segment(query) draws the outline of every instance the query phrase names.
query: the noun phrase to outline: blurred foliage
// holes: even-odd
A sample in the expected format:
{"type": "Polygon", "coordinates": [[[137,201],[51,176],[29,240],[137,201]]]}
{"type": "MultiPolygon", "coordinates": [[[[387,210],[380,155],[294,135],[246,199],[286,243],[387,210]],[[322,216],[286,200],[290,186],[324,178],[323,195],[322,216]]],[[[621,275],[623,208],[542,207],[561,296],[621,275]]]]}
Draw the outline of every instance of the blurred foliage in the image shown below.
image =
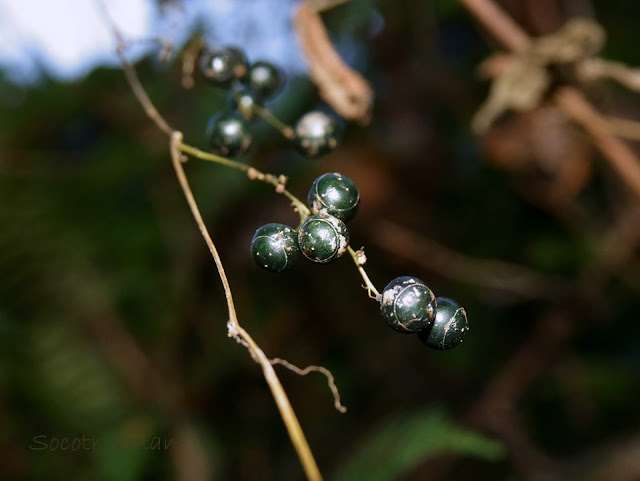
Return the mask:
{"type": "Polygon", "coordinates": [[[372,433],[368,433],[365,443],[357,449],[345,466],[341,468],[331,480],[336,481],[344,481],[356,479],[366,479],[370,481],[381,481],[394,479],[430,456],[434,456],[440,453],[454,452],[489,460],[497,460],[502,456],[502,450],[499,444],[472,433],[458,428],[441,412],[431,409],[421,412],[413,413],[395,419],[372,433]]]}
{"type": "MultiPolygon", "coordinates": [[[[346,124],[344,145],[325,159],[313,162],[301,158],[262,121],[254,125],[257,147],[245,160],[266,171],[289,175],[291,191],[303,198],[316,175],[338,170],[358,182],[363,208],[349,227],[354,247],[367,246],[369,276],[379,288],[398,275],[416,275],[438,292],[464,304],[472,327],[465,344],[450,352],[427,351],[415,338],[394,333],[381,321],[376,304],[369,300],[350,261],[321,266],[300,262],[292,272],[275,276],[254,267],[248,246],[255,229],[266,222],[296,223],[297,216],[269,186],[249,182],[237,172],[192,159],[186,165],[194,192],[226,266],[242,323],[268,354],[300,365],[321,364],[332,370],[348,414],[335,413],[324,379],[279,372],[324,474],[336,473],[336,479],[527,479],[538,469],[547,469],[554,480],[611,444],[638,437],[640,386],[639,268],[637,253],[586,301],[576,298],[566,308],[580,313],[576,333],[555,351],[536,353],[545,365],[523,389],[513,406],[523,438],[516,439],[471,421],[467,415],[482,400],[486,390],[536,332],[540,317],[566,300],[529,299],[453,278],[374,240],[375,227],[385,218],[468,256],[513,262],[572,283],[596,256],[624,201],[620,185],[604,162],[587,148],[595,163],[594,174],[572,202],[584,215],[565,216],[527,189],[546,176],[504,166],[516,156],[470,136],[469,120],[488,90],[473,72],[495,45],[456,2],[374,2],[354,0],[324,16],[341,51],[373,84],[377,96],[373,123],[365,128],[346,124]],[[376,431],[382,419],[397,419],[376,431]],[[463,456],[447,466],[452,454],[463,456]]],[[[0,81],[0,479],[151,480],[174,479],[299,480],[302,472],[259,369],[242,347],[227,339],[224,296],[213,263],[183,200],[168,157],[167,140],[144,116],[119,70],[99,69],[80,81],[62,85],[47,79],[32,89],[0,81]],[[95,439],[93,449],[53,450],[53,439],[95,439]],[[47,449],[35,450],[37,436],[46,436],[47,449]]],[[[161,112],[195,145],[205,148],[204,129],[209,115],[229,106],[226,95],[199,81],[191,92],[180,89],[180,65],[149,58],[137,65],[147,90],[161,112]]],[[[579,4],[587,14],[592,6],[610,35],[605,54],[640,65],[635,24],[639,6],[625,2],[504,1],[521,23],[535,34],[554,27],[579,4]]],[[[320,102],[307,78],[292,78],[270,108],[288,124],[320,102]]],[[[593,94],[604,110],[638,117],[640,99],[626,92],[599,86],[593,94]]],[[[498,147],[515,138],[520,150],[531,150],[522,139],[531,130],[516,116],[503,120],[521,127],[491,141],[498,147]]]]}

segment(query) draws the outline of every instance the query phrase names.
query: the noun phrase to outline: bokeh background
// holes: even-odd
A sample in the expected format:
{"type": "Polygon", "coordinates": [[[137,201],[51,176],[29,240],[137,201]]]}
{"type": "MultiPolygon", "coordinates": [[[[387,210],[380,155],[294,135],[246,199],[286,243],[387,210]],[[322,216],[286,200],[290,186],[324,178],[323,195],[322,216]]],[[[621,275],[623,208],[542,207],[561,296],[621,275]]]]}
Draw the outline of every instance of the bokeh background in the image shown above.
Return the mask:
{"type": "MultiPolygon", "coordinates": [[[[244,160],[263,170],[288,175],[290,191],[304,198],[315,176],[335,170],[355,179],[363,196],[360,215],[349,225],[353,247],[366,246],[368,274],[379,289],[399,275],[414,275],[426,281],[436,294],[455,298],[467,309],[471,330],[462,346],[447,352],[428,351],[415,337],[398,334],[386,327],[349,259],[322,266],[300,261],[293,271],[276,276],[258,269],[250,259],[249,244],[256,227],[269,222],[297,223],[285,198],[237,172],[193,159],[185,165],[193,190],[226,267],[242,323],[270,357],[280,357],[300,366],[319,364],[332,370],[348,413],[338,414],[323,376],[301,377],[277,367],[325,478],[335,480],[635,480],[640,479],[640,283],[638,203],[581,131],[549,103],[530,113],[508,115],[484,138],[472,136],[469,122],[489,90],[475,69],[498,46],[454,0],[380,2],[353,0],[323,15],[338,51],[375,87],[376,101],[372,124],[365,127],[344,123],[344,145],[323,159],[310,161],[299,156],[274,130],[259,120],[252,126],[256,146],[244,160]]],[[[0,478],[8,480],[301,480],[304,476],[259,368],[244,348],[227,338],[224,295],[212,260],[189,212],[171,167],[167,139],[144,115],[118,67],[102,11],[68,2],[6,2],[0,6],[3,72],[0,82],[0,478]],[[61,439],[85,439],[82,449],[60,449],[61,439]],[[57,38],[81,50],[55,56],[57,38]]],[[[161,63],[154,42],[140,42],[128,52],[156,106],[190,143],[206,149],[205,126],[210,115],[230,107],[229,96],[198,79],[193,90],[182,89],[179,52],[186,41],[199,32],[211,43],[240,45],[252,60],[265,58],[279,64],[288,74],[287,86],[268,107],[289,124],[311,108],[325,108],[311,82],[289,21],[295,1],[193,2],[106,2],[114,18],[131,40],[160,36],[174,43],[176,57],[161,63]]],[[[620,0],[507,0],[502,5],[533,35],[552,32],[574,15],[596,18],[609,34],[603,57],[640,66],[637,23],[640,3],[620,0]]],[[[639,117],[640,97],[608,82],[584,86],[589,97],[608,115],[639,117]]]]}

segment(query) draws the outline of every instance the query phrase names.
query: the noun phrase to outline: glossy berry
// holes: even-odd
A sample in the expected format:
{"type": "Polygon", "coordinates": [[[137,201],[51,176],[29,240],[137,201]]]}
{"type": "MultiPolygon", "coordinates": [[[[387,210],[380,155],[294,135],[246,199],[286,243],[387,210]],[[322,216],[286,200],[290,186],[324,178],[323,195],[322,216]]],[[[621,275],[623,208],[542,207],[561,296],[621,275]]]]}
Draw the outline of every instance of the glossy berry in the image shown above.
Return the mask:
{"type": "Polygon", "coordinates": [[[233,48],[224,48],[211,51],[205,51],[201,57],[200,62],[200,68],[203,76],[214,85],[223,86],[228,85],[233,78],[241,78],[247,73],[247,63],[246,58],[240,49],[233,48]]]}
{"type": "Polygon", "coordinates": [[[318,157],[334,149],[338,144],[338,136],[339,134],[337,122],[331,117],[319,111],[312,111],[302,116],[295,125],[295,145],[300,152],[308,157],[313,158],[318,157]]]}
{"type": "Polygon", "coordinates": [[[245,81],[251,90],[264,99],[271,97],[279,91],[283,83],[283,74],[274,66],[267,62],[261,61],[257,61],[250,66],[245,81]]]}
{"type": "Polygon", "coordinates": [[[424,344],[433,349],[442,350],[450,349],[456,346],[462,342],[466,333],[469,329],[468,322],[465,310],[458,303],[451,299],[442,297],[436,298],[437,306],[433,326],[418,333],[418,337],[424,344]]]}
{"type": "Polygon", "coordinates": [[[241,88],[233,92],[232,103],[232,108],[240,114],[244,118],[249,121],[253,120],[255,117],[254,105],[261,105],[262,101],[261,97],[254,92],[247,88],[241,88]]]}
{"type": "Polygon", "coordinates": [[[308,204],[314,214],[327,214],[335,216],[344,222],[347,222],[355,217],[358,211],[360,203],[360,195],[357,187],[352,180],[338,173],[326,173],[316,179],[311,188],[308,195],[308,204]]]}
{"type": "Polygon", "coordinates": [[[301,225],[298,232],[298,243],[300,250],[305,257],[312,261],[319,263],[328,263],[340,257],[346,252],[349,240],[349,234],[346,225],[338,218],[328,215],[311,215],[301,225]]]}
{"type": "Polygon", "coordinates": [[[251,244],[251,253],[254,260],[259,267],[271,272],[279,272],[290,269],[294,264],[299,254],[299,250],[297,242],[297,233],[291,228],[283,224],[273,223],[269,223],[259,228],[254,235],[251,244]]]}
{"type": "Polygon", "coordinates": [[[207,128],[207,136],[213,151],[216,154],[226,156],[235,156],[240,155],[246,152],[250,146],[252,139],[246,122],[242,117],[237,114],[223,114],[215,116],[211,119],[207,128]]]}
{"type": "Polygon", "coordinates": [[[381,300],[381,314],[390,327],[402,333],[414,333],[428,328],[434,320],[436,308],[436,300],[432,291],[418,278],[404,275],[393,280],[384,289],[381,300]]]}

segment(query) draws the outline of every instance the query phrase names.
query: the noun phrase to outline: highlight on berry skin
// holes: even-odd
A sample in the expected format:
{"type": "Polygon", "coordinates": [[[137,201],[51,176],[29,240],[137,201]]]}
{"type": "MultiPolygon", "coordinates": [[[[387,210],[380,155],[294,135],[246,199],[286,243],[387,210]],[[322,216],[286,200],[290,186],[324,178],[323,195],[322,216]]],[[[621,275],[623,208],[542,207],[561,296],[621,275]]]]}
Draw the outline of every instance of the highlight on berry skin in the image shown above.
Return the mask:
{"type": "Polygon", "coordinates": [[[245,76],[248,68],[246,56],[240,49],[233,47],[228,47],[212,50],[205,50],[202,54],[200,60],[200,69],[203,76],[206,79],[212,84],[218,86],[227,86],[234,78],[239,79],[245,76]]]}
{"type": "Polygon", "coordinates": [[[310,158],[316,158],[327,153],[336,148],[339,144],[339,130],[338,125],[335,119],[324,113],[319,111],[312,111],[303,115],[297,122],[294,130],[296,135],[294,143],[299,152],[310,158]]]}
{"type": "Polygon", "coordinates": [[[344,222],[348,222],[354,218],[359,210],[360,202],[360,193],[355,183],[349,178],[338,173],[326,173],[315,179],[308,194],[308,204],[311,211],[315,214],[327,214],[338,218],[344,222]]]}
{"type": "Polygon", "coordinates": [[[469,330],[467,317],[465,309],[455,301],[451,299],[439,296],[436,300],[437,305],[435,315],[435,319],[432,326],[418,333],[418,338],[428,347],[438,350],[448,350],[462,343],[466,334],[469,330]]]}
{"type": "Polygon", "coordinates": [[[297,239],[297,234],[294,229],[284,224],[274,223],[269,223],[256,230],[251,242],[251,255],[257,265],[266,270],[272,272],[280,272],[291,269],[295,263],[299,255],[299,251],[297,239]]]}
{"type": "Polygon", "coordinates": [[[300,250],[305,257],[310,260],[317,263],[327,263],[335,260],[342,256],[347,250],[349,239],[349,233],[345,224],[339,219],[330,215],[311,215],[303,222],[298,231],[298,243],[300,250]]]}
{"type": "Polygon", "coordinates": [[[217,114],[211,118],[207,127],[206,133],[213,153],[223,156],[238,156],[247,152],[251,145],[252,139],[246,120],[236,113],[217,114]]]}
{"type": "Polygon", "coordinates": [[[244,80],[248,88],[261,98],[263,101],[269,99],[279,92],[284,82],[284,77],[280,70],[272,64],[264,61],[257,61],[252,63],[244,80]]]}
{"type": "Polygon", "coordinates": [[[434,294],[422,280],[411,276],[402,276],[391,281],[385,288],[382,294],[380,302],[381,313],[383,318],[391,328],[402,333],[415,333],[430,327],[434,320],[437,302],[434,294]]]}

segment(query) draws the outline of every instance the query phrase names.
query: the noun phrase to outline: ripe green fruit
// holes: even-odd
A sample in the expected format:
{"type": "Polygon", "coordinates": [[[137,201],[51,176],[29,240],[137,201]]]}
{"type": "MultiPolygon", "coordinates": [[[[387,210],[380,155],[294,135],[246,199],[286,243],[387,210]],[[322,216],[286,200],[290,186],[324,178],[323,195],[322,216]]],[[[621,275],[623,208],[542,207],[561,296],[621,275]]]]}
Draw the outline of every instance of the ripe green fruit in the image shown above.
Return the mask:
{"type": "Polygon", "coordinates": [[[245,153],[250,147],[252,140],[246,121],[240,115],[231,113],[213,116],[209,123],[207,129],[207,135],[214,154],[225,156],[236,156],[245,153]]]}
{"type": "Polygon", "coordinates": [[[314,214],[328,214],[336,217],[345,222],[347,222],[354,218],[358,211],[360,203],[360,195],[357,187],[351,179],[338,173],[326,173],[316,179],[312,185],[308,195],[308,204],[314,214]]]}
{"type": "Polygon", "coordinates": [[[249,88],[264,99],[271,97],[279,91],[283,83],[283,75],[275,66],[267,62],[261,61],[257,61],[251,65],[244,81],[248,84],[249,88]]]}
{"type": "Polygon", "coordinates": [[[346,252],[349,240],[349,234],[346,225],[338,218],[328,215],[311,215],[301,225],[298,232],[298,243],[300,250],[305,257],[314,262],[321,263],[328,263],[340,257],[346,252]]]}
{"type": "Polygon", "coordinates": [[[433,349],[442,350],[450,349],[456,346],[462,342],[466,333],[469,329],[468,322],[465,310],[455,301],[451,299],[442,297],[436,298],[437,306],[435,314],[435,319],[431,328],[428,328],[418,333],[418,337],[424,344],[433,349]]]}
{"type": "Polygon", "coordinates": [[[313,111],[307,113],[300,118],[296,124],[295,129],[295,144],[297,148],[303,155],[312,158],[318,157],[334,149],[339,144],[338,137],[339,133],[336,121],[331,117],[319,111],[313,111]]]}
{"type": "Polygon", "coordinates": [[[436,308],[436,300],[432,291],[418,277],[404,276],[392,280],[384,289],[381,300],[381,314],[390,327],[402,333],[413,333],[424,330],[430,326],[434,319],[436,308]]]}
{"type": "Polygon", "coordinates": [[[225,48],[207,51],[202,54],[200,61],[200,68],[203,76],[214,85],[221,86],[227,86],[233,78],[241,78],[247,73],[247,60],[242,51],[233,47],[225,48]]]}
{"type": "Polygon", "coordinates": [[[254,260],[259,267],[271,272],[280,272],[290,269],[294,264],[299,254],[299,250],[297,240],[297,235],[295,230],[284,224],[270,223],[259,228],[254,235],[251,242],[251,253],[254,260]]]}

